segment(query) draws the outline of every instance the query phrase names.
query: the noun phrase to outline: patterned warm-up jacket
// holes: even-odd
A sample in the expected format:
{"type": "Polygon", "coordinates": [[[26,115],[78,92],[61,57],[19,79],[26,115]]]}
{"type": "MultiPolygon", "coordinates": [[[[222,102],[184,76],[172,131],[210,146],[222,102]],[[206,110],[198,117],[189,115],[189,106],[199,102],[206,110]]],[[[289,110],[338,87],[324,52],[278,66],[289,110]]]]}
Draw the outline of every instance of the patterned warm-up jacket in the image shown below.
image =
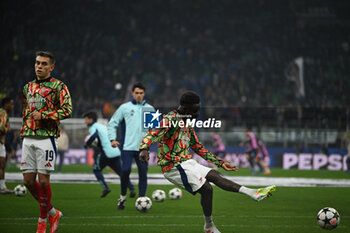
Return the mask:
{"type": "Polygon", "coordinates": [[[160,128],[152,129],[148,131],[148,132],[141,142],[139,149],[142,150],[149,149],[150,145],[159,140],[158,147],[158,165],[161,166],[163,173],[185,161],[192,158],[190,152],[190,148],[196,153],[204,159],[220,167],[225,162],[215,156],[206,149],[203,146],[199,141],[194,129],[190,126],[186,128],[186,124],[180,124],[179,121],[184,121],[176,110],[174,110],[165,115],[161,121],[160,128]]]}
{"type": "Polygon", "coordinates": [[[72,117],[72,106],[71,97],[67,87],[63,82],[52,77],[50,77],[44,80],[35,80],[30,82],[24,86],[22,99],[23,103],[23,119],[21,133],[21,137],[30,136],[59,137],[60,133],[60,120],[72,117]],[[41,113],[41,120],[35,120],[29,116],[30,114],[36,111],[41,113]]]}

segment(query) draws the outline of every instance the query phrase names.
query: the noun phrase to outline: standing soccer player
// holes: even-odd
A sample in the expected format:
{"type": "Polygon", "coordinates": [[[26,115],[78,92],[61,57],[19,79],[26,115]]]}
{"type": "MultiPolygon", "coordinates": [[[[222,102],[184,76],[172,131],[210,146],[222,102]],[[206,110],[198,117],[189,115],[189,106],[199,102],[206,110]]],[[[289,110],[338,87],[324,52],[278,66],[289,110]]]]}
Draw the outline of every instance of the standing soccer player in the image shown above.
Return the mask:
{"type": "Polygon", "coordinates": [[[260,169],[260,164],[257,164],[256,162],[256,158],[258,151],[258,145],[256,137],[254,133],[252,132],[250,127],[248,126],[245,131],[247,140],[245,142],[246,148],[247,148],[245,153],[250,165],[251,169],[251,172],[254,176],[260,169]]]}
{"type": "Polygon", "coordinates": [[[23,122],[21,132],[21,136],[23,139],[21,168],[23,175],[25,185],[35,199],[39,202],[40,208],[40,215],[37,228],[37,233],[42,233],[46,232],[47,224],[47,216],[50,224],[50,233],[52,233],[56,231],[60,219],[63,215],[61,211],[55,209],[51,203],[51,197],[50,174],[54,171],[55,159],[57,155],[57,139],[60,134],[60,120],[70,118],[72,114],[72,107],[71,98],[67,87],[63,82],[52,77],[51,74],[55,66],[55,58],[51,52],[44,51],[40,51],[36,53],[35,67],[36,79],[25,85],[23,91],[23,122]],[[37,176],[39,181],[35,181],[37,176]]]}
{"type": "Polygon", "coordinates": [[[119,107],[110,120],[108,126],[108,134],[112,147],[117,147],[120,143],[116,140],[117,136],[117,128],[120,127],[124,130],[121,137],[121,141],[123,141],[121,157],[122,161],[121,190],[121,195],[118,204],[118,209],[122,211],[125,207],[127,189],[133,158],[138,166],[139,182],[139,196],[141,197],[146,195],[147,183],[147,176],[148,164],[139,160],[139,145],[142,139],[145,134],[142,130],[142,115],[144,110],[154,111],[154,108],[144,100],[145,94],[145,86],[141,83],[135,83],[132,88],[132,92],[133,100],[123,104],[119,107]]]}
{"type": "Polygon", "coordinates": [[[6,159],[5,138],[7,133],[10,132],[10,128],[9,121],[8,112],[12,111],[14,107],[14,103],[13,99],[6,97],[2,100],[1,104],[0,113],[0,194],[10,194],[14,193],[13,190],[8,189],[5,183],[5,175],[6,159]]]}
{"type": "Polygon", "coordinates": [[[259,201],[270,195],[277,188],[273,185],[268,187],[256,189],[251,189],[240,185],[225,178],[217,171],[201,165],[194,160],[189,150],[190,148],[204,159],[228,171],[234,171],[238,170],[235,166],[231,166],[228,162],[224,161],[210,153],[198,140],[197,136],[194,130],[190,125],[186,125],[187,120],[194,119],[199,115],[200,105],[200,98],[195,92],[189,91],[182,95],[180,101],[180,105],[178,109],[170,112],[162,119],[160,128],[153,129],[149,131],[140,144],[140,159],[143,161],[149,161],[149,155],[148,149],[154,142],[159,141],[158,148],[158,165],[161,166],[163,174],[167,180],[195,195],[197,192],[201,194],[201,203],[205,220],[204,231],[207,233],[220,233],[213,222],[212,217],[212,207],[213,189],[209,182],[213,183],[224,190],[234,192],[239,192],[248,195],[255,201],[259,201]]]}
{"type": "MultiPolygon", "coordinates": [[[[115,171],[117,175],[121,176],[121,168],[120,155],[121,153],[118,147],[115,148],[111,146],[111,144],[108,138],[107,127],[104,125],[97,122],[97,116],[96,112],[88,112],[83,115],[86,124],[89,128],[90,137],[88,139],[85,143],[84,147],[86,148],[91,145],[94,140],[98,140],[98,147],[97,151],[99,152],[96,157],[94,156],[95,163],[93,167],[93,171],[97,180],[101,185],[103,189],[101,196],[103,198],[108,195],[111,191],[106,182],[105,181],[102,171],[107,165],[115,171]]],[[[130,196],[135,197],[134,187],[129,180],[128,186],[130,190],[130,196]]]]}

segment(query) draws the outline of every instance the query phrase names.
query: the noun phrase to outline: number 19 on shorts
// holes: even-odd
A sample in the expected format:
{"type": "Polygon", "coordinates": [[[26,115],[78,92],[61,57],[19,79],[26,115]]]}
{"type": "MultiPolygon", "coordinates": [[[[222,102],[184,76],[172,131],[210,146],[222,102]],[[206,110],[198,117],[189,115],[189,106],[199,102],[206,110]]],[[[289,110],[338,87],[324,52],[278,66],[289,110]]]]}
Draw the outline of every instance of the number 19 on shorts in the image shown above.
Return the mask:
{"type": "Polygon", "coordinates": [[[45,153],[46,151],[46,155],[45,160],[50,162],[53,161],[54,157],[54,151],[52,150],[46,150],[45,153]]]}

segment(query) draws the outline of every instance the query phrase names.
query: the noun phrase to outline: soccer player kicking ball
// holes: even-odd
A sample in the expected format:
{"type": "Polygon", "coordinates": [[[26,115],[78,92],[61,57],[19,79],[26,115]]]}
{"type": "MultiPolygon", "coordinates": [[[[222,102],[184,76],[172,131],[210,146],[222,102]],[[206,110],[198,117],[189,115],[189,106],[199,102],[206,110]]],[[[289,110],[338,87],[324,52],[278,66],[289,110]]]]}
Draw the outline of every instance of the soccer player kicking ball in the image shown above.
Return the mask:
{"type": "Polygon", "coordinates": [[[47,226],[47,216],[50,224],[50,233],[56,232],[60,218],[63,216],[61,211],[57,210],[52,206],[51,201],[50,173],[54,170],[54,166],[57,153],[57,139],[60,134],[60,120],[71,117],[72,113],[72,107],[71,98],[67,87],[63,82],[51,77],[51,73],[55,65],[55,58],[51,52],[38,51],[36,55],[35,67],[36,79],[25,85],[23,91],[23,120],[21,132],[21,136],[23,139],[21,169],[23,174],[24,184],[28,189],[34,198],[39,202],[40,208],[40,215],[37,227],[37,233],[45,233],[47,226]],[[37,176],[39,181],[35,181],[37,176]]]}
{"type": "Polygon", "coordinates": [[[162,119],[160,128],[156,129],[151,129],[143,139],[140,145],[140,160],[146,162],[150,159],[148,149],[152,143],[159,141],[158,156],[158,165],[161,166],[165,178],[174,184],[185,189],[194,195],[198,192],[201,194],[201,203],[205,220],[204,231],[207,233],[219,233],[212,219],[212,207],[213,189],[209,182],[213,183],[224,190],[234,192],[239,192],[247,195],[256,201],[261,201],[266,197],[271,196],[272,192],[276,189],[275,185],[257,189],[251,189],[240,185],[225,178],[217,171],[201,165],[192,159],[189,149],[190,148],[204,159],[228,171],[236,171],[239,169],[229,163],[218,158],[208,151],[203,146],[198,140],[197,136],[193,128],[186,124],[186,120],[194,119],[199,116],[200,102],[200,98],[195,92],[189,91],[181,96],[179,109],[170,112],[162,119]]]}

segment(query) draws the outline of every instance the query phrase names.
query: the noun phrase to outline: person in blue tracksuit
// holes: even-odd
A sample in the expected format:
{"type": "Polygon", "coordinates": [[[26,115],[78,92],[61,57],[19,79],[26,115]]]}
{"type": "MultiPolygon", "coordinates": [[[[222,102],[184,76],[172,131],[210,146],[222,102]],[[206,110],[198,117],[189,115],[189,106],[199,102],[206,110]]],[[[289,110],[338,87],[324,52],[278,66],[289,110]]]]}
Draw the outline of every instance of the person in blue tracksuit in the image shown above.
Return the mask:
{"type": "Polygon", "coordinates": [[[118,209],[122,211],[125,207],[127,188],[127,184],[130,175],[132,163],[134,159],[138,168],[139,182],[139,196],[141,197],[146,195],[147,185],[147,176],[148,164],[139,160],[139,146],[146,133],[143,129],[142,123],[143,121],[143,111],[155,111],[153,107],[144,101],[145,93],[145,86],[141,83],[137,83],[133,85],[131,93],[133,98],[132,100],[121,105],[116,111],[108,123],[108,134],[112,147],[116,147],[122,143],[122,152],[121,156],[122,160],[121,193],[121,196],[118,202],[118,209]],[[117,129],[121,127],[123,132],[120,137],[121,139],[117,142],[117,129]]]}
{"type": "MultiPolygon", "coordinates": [[[[107,133],[107,127],[102,124],[97,122],[97,114],[94,112],[88,112],[83,115],[86,124],[89,128],[89,132],[90,136],[85,143],[84,147],[86,148],[92,145],[92,143],[97,139],[97,148],[95,148],[95,155],[94,157],[95,163],[93,167],[93,171],[97,179],[102,186],[103,190],[101,198],[105,197],[111,191],[106,182],[102,173],[102,171],[107,165],[111,168],[120,176],[121,168],[120,156],[121,154],[119,148],[113,148],[110,143],[107,133]]],[[[127,184],[130,190],[130,197],[135,197],[135,193],[134,188],[130,181],[127,184]]]]}

